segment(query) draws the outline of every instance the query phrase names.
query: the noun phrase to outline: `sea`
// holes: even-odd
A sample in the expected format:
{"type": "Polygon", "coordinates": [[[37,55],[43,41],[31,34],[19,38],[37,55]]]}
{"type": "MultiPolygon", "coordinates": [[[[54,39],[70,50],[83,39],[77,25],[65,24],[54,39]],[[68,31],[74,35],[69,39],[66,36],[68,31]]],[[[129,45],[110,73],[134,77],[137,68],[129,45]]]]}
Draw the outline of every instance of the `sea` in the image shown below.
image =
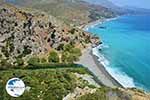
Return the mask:
{"type": "Polygon", "coordinates": [[[137,88],[142,89],[149,92],[150,90],[150,15],[146,14],[148,15],[131,15],[121,16],[113,20],[102,23],[101,22],[96,25],[92,25],[87,28],[86,31],[98,36],[102,40],[103,44],[95,48],[93,48],[93,54],[99,57],[99,61],[103,64],[105,68],[113,78],[115,78],[122,86],[132,88],[136,87],[137,88]]]}

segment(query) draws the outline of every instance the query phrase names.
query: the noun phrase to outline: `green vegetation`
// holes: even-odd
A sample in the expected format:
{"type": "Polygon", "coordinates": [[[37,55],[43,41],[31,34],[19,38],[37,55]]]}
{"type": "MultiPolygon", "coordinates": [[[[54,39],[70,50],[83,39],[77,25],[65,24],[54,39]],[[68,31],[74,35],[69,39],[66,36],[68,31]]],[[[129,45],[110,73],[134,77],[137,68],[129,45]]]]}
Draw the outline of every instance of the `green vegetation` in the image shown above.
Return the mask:
{"type": "Polygon", "coordinates": [[[14,40],[12,38],[8,38],[7,40],[6,38],[6,45],[5,46],[1,48],[1,50],[5,56],[5,57],[9,57],[12,51],[13,53],[14,49],[14,45],[12,41],[14,40]]]}
{"type": "Polygon", "coordinates": [[[0,59],[0,69],[7,69],[9,66],[9,69],[12,65],[6,60],[8,59],[0,59]]]}
{"type": "Polygon", "coordinates": [[[76,72],[79,73],[77,72],[87,73],[85,69],[84,68],[80,68],[74,69],[75,68],[71,68],[67,69],[47,69],[29,70],[16,70],[18,69],[13,70],[1,71],[0,74],[0,88],[1,92],[0,93],[0,100],[15,100],[17,99],[16,98],[13,98],[6,93],[5,88],[6,83],[10,78],[17,77],[21,78],[25,83],[26,85],[26,87],[30,87],[30,89],[25,91],[25,93],[20,97],[16,100],[62,100],[62,98],[72,91],[78,86],[79,87],[83,87],[85,86],[83,80],[80,80],[80,84],[77,84],[77,80],[78,80],[74,74],[72,73],[76,72]]]}
{"type": "Polygon", "coordinates": [[[82,54],[80,49],[76,48],[73,46],[69,44],[68,44],[64,46],[64,50],[62,54],[62,61],[66,63],[73,63],[73,62],[78,60],[81,55],[82,54]]]}
{"type": "Polygon", "coordinates": [[[72,63],[75,61],[79,60],[79,58],[81,55],[81,50],[79,48],[75,48],[73,45],[69,44],[66,45],[61,47],[62,49],[62,51],[60,52],[58,52],[54,50],[50,51],[49,56],[48,54],[48,59],[45,58],[33,57],[30,58],[27,63],[30,65],[32,65],[41,66],[42,64],[42,68],[44,66],[48,66],[53,64],[55,65],[56,63],[56,65],[60,64],[61,65],[65,64],[72,63]],[[61,55],[61,57],[58,56],[61,55]],[[62,61],[61,63],[59,62],[62,61]]]}
{"type": "Polygon", "coordinates": [[[23,67],[22,66],[20,67],[21,66],[15,67],[13,68],[23,69],[48,69],[46,68],[50,69],[55,68],[61,68],[59,69],[64,68],[77,68],[82,66],[80,66],[75,64],[71,64],[59,63],[58,64],[52,63],[54,64],[45,63],[41,64],[43,63],[39,64],[41,63],[35,63],[31,64],[29,66],[23,67]],[[23,68],[21,68],[21,67],[22,67],[23,68]]]}
{"type": "Polygon", "coordinates": [[[22,54],[19,55],[18,58],[21,58],[26,56],[27,55],[31,54],[32,50],[31,51],[30,47],[25,45],[23,48],[23,50],[22,54]]]}
{"type": "Polygon", "coordinates": [[[25,64],[24,63],[23,59],[19,58],[17,58],[16,61],[17,66],[21,66],[25,64]]]}
{"type": "Polygon", "coordinates": [[[40,61],[39,57],[32,57],[28,60],[28,64],[31,65],[37,64],[41,62],[40,61]]]}
{"type": "Polygon", "coordinates": [[[44,64],[42,63],[47,63],[47,62],[46,58],[42,58],[40,59],[40,63],[44,64]]]}
{"type": "Polygon", "coordinates": [[[74,46],[70,44],[66,44],[63,48],[64,51],[68,52],[72,51],[71,50],[74,46]]]}
{"type": "Polygon", "coordinates": [[[55,51],[51,51],[49,55],[48,60],[50,63],[59,63],[59,56],[57,52],[55,51]]]}
{"type": "Polygon", "coordinates": [[[32,51],[29,46],[24,46],[24,50],[22,54],[23,56],[23,57],[29,54],[31,54],[32,51]]]}
{"type": "Polygon", "coordinates": [[[73,63],[74,59],[73,55],[72,55],[68,52],[63,52],[62,55],[62,61],[66,63],[69,63],[67,62],[72,63],[73,63]]]}

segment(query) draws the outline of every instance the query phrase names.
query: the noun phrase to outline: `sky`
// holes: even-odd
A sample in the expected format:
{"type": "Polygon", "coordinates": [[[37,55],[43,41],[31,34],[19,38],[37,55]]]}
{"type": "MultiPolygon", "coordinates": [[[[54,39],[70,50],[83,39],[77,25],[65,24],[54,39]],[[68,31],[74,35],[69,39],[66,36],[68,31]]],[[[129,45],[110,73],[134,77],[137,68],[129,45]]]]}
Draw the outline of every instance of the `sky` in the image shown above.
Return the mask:
{"type": "Polygon", "coordinates": [[[146,8],[150,9],[150,0],[108,0],[115,4],[121,6],[132,6],[142,8],[146,8]]]}

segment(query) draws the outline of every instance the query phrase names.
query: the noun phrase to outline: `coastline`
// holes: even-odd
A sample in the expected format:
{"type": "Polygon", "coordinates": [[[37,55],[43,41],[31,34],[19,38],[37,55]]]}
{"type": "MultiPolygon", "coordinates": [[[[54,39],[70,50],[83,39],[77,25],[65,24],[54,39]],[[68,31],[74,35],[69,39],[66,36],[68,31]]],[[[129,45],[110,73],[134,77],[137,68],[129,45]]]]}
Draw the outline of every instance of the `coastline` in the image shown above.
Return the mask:
{"type": "Polygon", "coordinates": [[[102,64],[98,61],[98,57],[93,54],[92,52],[92,48],[91,46],[88,48],[84,50],[86,51],[84,51],[82,56],[81,56],[79,61],[75,63],[83,65],[85,67],[91,72],[92,72],[92,73],[98,80],[102,84],[105,86],[107,86],[113,88],[119,87],[124,88],[120,83],[111,76],[102,64]]]}
{"type": "Polygon", "coordinates": [[[103,24],[104,22],[113,21],[111,20],[115,20],[119,17],[113,17],[115,18],[102,19],[97,20],[89,23],[85,25],[79,27],[85,31],[87,31],[89,27],[93,27],[99,24],[103,24]]]}
{"type": "MultiPolygon", "coordinates": [[[[99,69],[100,70],[104,73],[107,78],[108,79],[116,86],[122,87],[125,88],[136,88],[141,89],[147,91],[148,91],[147,86],[146,88],[143,84],[146,84],[146,80],[145,83],[141,84],[139,83],[138,82],[136,83],[135,80],[137,79],[133,79],[136,77],[132,76],[128,76],[128,74],[124,73],[122,74],[120,70],[118,68],[117,70],[110,67],[107,67],[107,66],[109,62],[107,59],[103,58],[104,56],[104,55],[99,53],[99,55],[96,51],[96,53],[93,53],[94,51],[90,53],[93,58],[93,59],[95,63],[99,69]],[[127,80],[129,81],[126,81],[127,80]],[[138,83],[138,85],[137,84],[138,83]]],[[[83,28],[83,30],[89,32],[89,28],[90,29],[94,27],[100,28],[104,26],[105,25],[100,25],[106,22],[107,23],[109,21],[116,20],[118,17],[110,19],[106,19],[102,21],[99,20],[88,24],[84,26],[86,27],[83,28]]],[[[107,87],[107,84],[103,84],[106,85],[107,87]]],[[[95,71],[91,72],[94,73],[94,72],[95,71]]],[[[96,72],[95,74],[97,74],[96,72]]],[[[102,83],[104,83],[103,81],[102,83]]]]}
{"type": "Polygon", "coordinates": [[[95,60],[95,63],[100,70],[106,75],[109,80],[111,80],[111,81],[115,86],[119,87],[124,88],[115,78],[110,75],[112,74],[109,74],[109,73],[101,63],[101,62],[98,61],[99,58],[95,55],[92,53],[92,50],[91,52],[91,57],[92,55],[94,62],[95,60]]]}
{"type": "MultiPolygon", "coordinates": [[[[91,47],[89,46],[90,47],[83,52],[83,56],[81,57],[79,62],[76,63],[81,64],[84,66],[88,68],[88,71],[89,69],[103,85],[108,86],[113,88],[115,87],[119,87],[126,88],[122,85],[112,76],[111,75],[102,64],[102,63],[97,60],[99,59],[95,54],[94,56],[92,49],[93,51],[92,45],[91,47]],[[93,65],[95,68],[92,69],[93,65]],[[87,60],[90,59],[89,61],[87,60]],[[87,59],[86,57],[87,55],[87,59]]],[[[115,18],[103,19],[97,20],[93,22],[89,23],[86,25],[79,27],[81,28],[85,31],[88,31],[89,27],[93,27],[99,24],[103,24],[102,23],[114,20],[115,20],[119,17],[113,17],[115,18]]]]}

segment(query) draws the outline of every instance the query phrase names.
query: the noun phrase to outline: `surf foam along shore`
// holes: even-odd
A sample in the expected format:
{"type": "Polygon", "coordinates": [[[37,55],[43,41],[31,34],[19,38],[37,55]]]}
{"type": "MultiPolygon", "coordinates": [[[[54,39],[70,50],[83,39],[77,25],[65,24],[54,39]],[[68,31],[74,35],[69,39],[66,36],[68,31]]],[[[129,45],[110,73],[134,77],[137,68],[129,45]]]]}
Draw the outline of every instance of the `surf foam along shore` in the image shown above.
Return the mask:
{"type": "MultiPolygon", "coordinates": [[[[92,55],[95,56],[94,59],[96,63],[96,64],[100,64],[96,66],[98,66],[101,65],[106,72],[105,73],[105,74],[108,73],[106,76],[110,78],[109,79],[115,83],[121,84],[119,85],[125,88],[135,88],[136,86],[133,78],[128,76],[127,74],[120,69],[114,68],[113,69],[110,65],[110,62],[106,59],[102,53],[100,53],[99,49],[103,49],[105,46],[105,48],[109,48],[109,46],[101,44],[102,45],[100,45],[96,47],[92,48],[92,55]]],[[[121,16],[118,16],[118,17],[106,19],[100,20],[95,21],[88,24],[84,26],[82,26],[82,28],[83,30],[88,32],[89,28],[91,28],[104,23],[107,22],[115,20],[119,18],[121,16]]]]}
{"type": "MultiPolygon", "coordinates": [[[[98,46],[92,49],[92,54],[98,57],[97,61],[101,64],[103,65],[103,66],[110,75],[120,84],[124,87],[127,88],[131,88],[135,87],[135,84],[133,79],[127,75],[122,71],[120,69],[114,68],[111,67],[108,60],[105,58],[103,54],[101,54],[99,50],[103,48],[103,45],[99,45],[101,46],[98,46]]],[[[106,46],[104,47],[109,47],[107,46],[106,46]]]]}
{"type": "MultiPolygon", "coordinates": [[[[116,81],[122,86],[125,88],[132,88],[136,87],[134,82],[133,78],[129,77],[127,74],[122,71],[120,70],[122,69],[113,68],[111,67],[109,62],[104,56],[101,52],[100,54],[100,49],[107,48],[109,48],[109,46],[102,44],[96,47],[92,48],[92,55],[96,56],[98,59],[96,59],[98,63],[104,67],[104,68],[112,78],[116,81]]],[[[115,20],[119,18],[121,16],[118,16],[118,17],[106,19],[100,20],[95,21],[88,24],[84,26],[83,30],[86,31],[90,30],[88,29],[94,27],[97,25],[102,24],[106,22],[115,20]]]]}
{"type": "Polygon", "coordinates": [[[97,57],[96,56],[92,54],[92,46],[89,46],[89,48],[87,48],[83,51],[82,55],[79,60],[79,61],[76,62],[76,64],[80,64],[82,65],[90,71],[96,78],[98,83],[101,83],[99,84],[103,85],[113,88],[120,87],[124,87],[115,80],[110,75],[104,68],[102,64],[101,64],[97,61],[97,57]]]}

